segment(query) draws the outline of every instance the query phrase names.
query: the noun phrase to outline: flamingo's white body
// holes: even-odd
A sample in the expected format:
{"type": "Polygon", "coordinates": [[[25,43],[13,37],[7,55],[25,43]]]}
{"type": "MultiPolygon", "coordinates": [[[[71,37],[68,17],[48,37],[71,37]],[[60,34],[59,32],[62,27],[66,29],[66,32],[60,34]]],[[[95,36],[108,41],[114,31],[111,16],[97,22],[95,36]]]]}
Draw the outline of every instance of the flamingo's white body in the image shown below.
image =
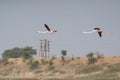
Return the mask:
{"type": "Polygon", "coordinates": [[[95,30],[88,32],[82,32],[85,34],[89,33],[93,33],[97,31],[95,30]]]}
{"type": "Polygon", "coordinates": [[[94,30],[89,32],[82,32],[85,34],[93,33],[97,32],[98,33],[100,37],[102,37],[102,33],[103,31],[99,28],[94,28],[94,30]]]}
{"type": "Polygon", "coordinates": [[[45,23],[44,25],[46,29],[46,31],[37,31],[37,33],[39,33],[40,35],[40,33],[44,34],[49,33],[50,34],[51,33],[58,32],[55,30],[51,30],[45,23]]]}

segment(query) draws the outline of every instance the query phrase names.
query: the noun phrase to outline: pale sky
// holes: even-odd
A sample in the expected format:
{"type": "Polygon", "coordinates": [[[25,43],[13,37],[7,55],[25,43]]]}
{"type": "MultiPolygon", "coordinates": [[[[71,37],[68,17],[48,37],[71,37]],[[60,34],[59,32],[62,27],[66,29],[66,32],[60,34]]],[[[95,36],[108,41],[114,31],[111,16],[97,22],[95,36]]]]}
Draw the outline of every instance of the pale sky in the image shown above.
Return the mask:
{"type": "Polygon", "coordinates": [[[31,45],[35,50],[36,48],[38,53],[39,49],[39,46],[40,40],[44,39],[48,39],[50,42],[51,46],[51,55],[61,55],[61,50],[67,50],[67,54],[71,56],[85,56],[87,53],[92,52],[97,52],[97,51],[105,55],[116,56],[120,56],[120,0],[0,0],[0,51],[0,55],[7,49],[11,49],[15,47],[24,47],[28,45],[31,45]],[[113,33],[112,35],[107,34],[103,31],[103,37],[101,38],[100,39],[97,33],[89,34],[82,34],[82,31],[89,31],[93,30],[94,26],[95,25],[99,27],[104,31],[109,31],[113,33]],[[54,34],[41,34],[39,35],[35,32],[38,30],[45,30],[44,25],[45,24],[49,25],[52,29],[54,29],[58,31],[58,32],[54,34]]]}

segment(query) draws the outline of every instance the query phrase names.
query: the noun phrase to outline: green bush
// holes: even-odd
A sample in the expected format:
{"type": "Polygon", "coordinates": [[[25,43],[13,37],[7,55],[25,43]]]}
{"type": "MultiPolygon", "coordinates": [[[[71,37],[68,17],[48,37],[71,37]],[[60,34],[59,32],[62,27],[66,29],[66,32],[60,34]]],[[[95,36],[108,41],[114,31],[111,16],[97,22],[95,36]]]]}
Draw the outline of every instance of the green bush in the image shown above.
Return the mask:
{"type": "Polygon", "coordinates": [[[67,51],[66,50],[62,50],[61,53],[62,54],[61,59],[63,61],[65,61],[65,56],[67,55],[67,51]]]}
{"type": "Polygon", "coordinates": [[[27,59],[27,58],[31,58],[33,54],[34,55],[37,54],[35,49],[34,49],[31,47],[27,46],[23,48],[14,47],[16,48],[5,50],[3,54],[2,52],[2,57],[5,58],[20,58],[21,57],[27,59]]]}
{"type": "Polygon", "coordinates": [[[66,56],[67,55],[67,51],[66,50],[62,50],[61,52],[62,56],[66,56]]]}
{"type": "Polygon", "coordinates": [[[31,60],[27,63],[30,65],[30,69],[34,69],[38,67],[39,66],[39,62],[37,61],[33,61],[31,60]]]}
{"type": "Polygon", "coordinates": [[[89,53],[86,55],[88,59],[88,64],[94,64],[96,61],[97,60],[93,57],[94,53],[90,52],[92,53],[89,53]]]}
{"type": "Polygon", "coordinates": [[[23,55],[23,59],[28,59],[33,57],[28,53],[24,53],[23,55]]]}

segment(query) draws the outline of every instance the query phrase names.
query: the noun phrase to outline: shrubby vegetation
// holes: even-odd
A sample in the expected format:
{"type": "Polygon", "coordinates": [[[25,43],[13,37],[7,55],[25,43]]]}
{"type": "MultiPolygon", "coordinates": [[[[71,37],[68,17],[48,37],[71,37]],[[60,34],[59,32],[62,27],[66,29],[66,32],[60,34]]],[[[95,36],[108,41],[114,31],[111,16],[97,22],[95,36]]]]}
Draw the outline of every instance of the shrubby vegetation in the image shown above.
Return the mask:
{"type": "Polygon", "coordinates": [[[65,56],[67,55],[67,51],[66,50],[62,50],[61,53],[62,54],[61,59],[63,61],[65,61],[65,56]]]}
{"type": "Polygon", "coordinates": [[[91,52],[86,55],[88,59],[88,64],[94,64],[96,62],[96,58],[94,58],[94,53],[91,52]]]}
{"type": "Polygon", "coordinates": [[[3,58],[21,58],[21,57],[25,59],[31,58],[33,54],[34,56],[36,54],[36,50],[31,47],[27,46],[28,47],[20,48],[16,47],[12,49],[5,50],[3,54],[2,55],[3,58]]]}
{"type": "Polygon", "coordinates": [[[30,69],[36,69],[39,65],[39,61],[34,61],[31,59],[28,63],[29,66],[30,64],[30,69]]]}
{"type": "Polygon", "coordinates": [[[91,52],[86,55],[88,59],[88,64],[94,64],[98,59],[103,57],[103,54],[101,54],[98,52],[92,53],[94,52],[91,52]]]}

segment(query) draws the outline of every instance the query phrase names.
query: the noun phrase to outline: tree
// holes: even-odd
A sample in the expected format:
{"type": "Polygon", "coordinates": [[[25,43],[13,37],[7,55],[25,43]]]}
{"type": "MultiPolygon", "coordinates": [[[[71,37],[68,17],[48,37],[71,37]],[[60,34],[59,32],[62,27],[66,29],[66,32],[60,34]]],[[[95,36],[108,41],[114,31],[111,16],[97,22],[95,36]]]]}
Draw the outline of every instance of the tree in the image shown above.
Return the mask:
{"type": "Polygon", "coordinates": [[[62,50],[61,52],[62,56],[66,56],[67,55],[67,51],[66,50],[62,50]]]}
{"type": "Polygon", "coordinates": [[[65,61],[65,58],[63,58],[67,55],[67,51],[66,50],[62,50],[61,52],[62,56],[61,57],[62,61],[65,61]]]}
{"type": "Polygon", "coordinates": [[[86,55],[88,58],[88,64],[94,64],[96,61],[97,60],[93,57],[94,55],[95,54],[91,52],[86,55]]]}
{"type": "Polygon", "coordinates": [[[29,46],[27,46],[23,48],[14,47],[16,48],[5,50],[4,53],[2,55],[3,58],[20,58],[21,57],[27,59],[25,58],[30,58],[34,55],[36,54],[36,50],[29,46]]]}

